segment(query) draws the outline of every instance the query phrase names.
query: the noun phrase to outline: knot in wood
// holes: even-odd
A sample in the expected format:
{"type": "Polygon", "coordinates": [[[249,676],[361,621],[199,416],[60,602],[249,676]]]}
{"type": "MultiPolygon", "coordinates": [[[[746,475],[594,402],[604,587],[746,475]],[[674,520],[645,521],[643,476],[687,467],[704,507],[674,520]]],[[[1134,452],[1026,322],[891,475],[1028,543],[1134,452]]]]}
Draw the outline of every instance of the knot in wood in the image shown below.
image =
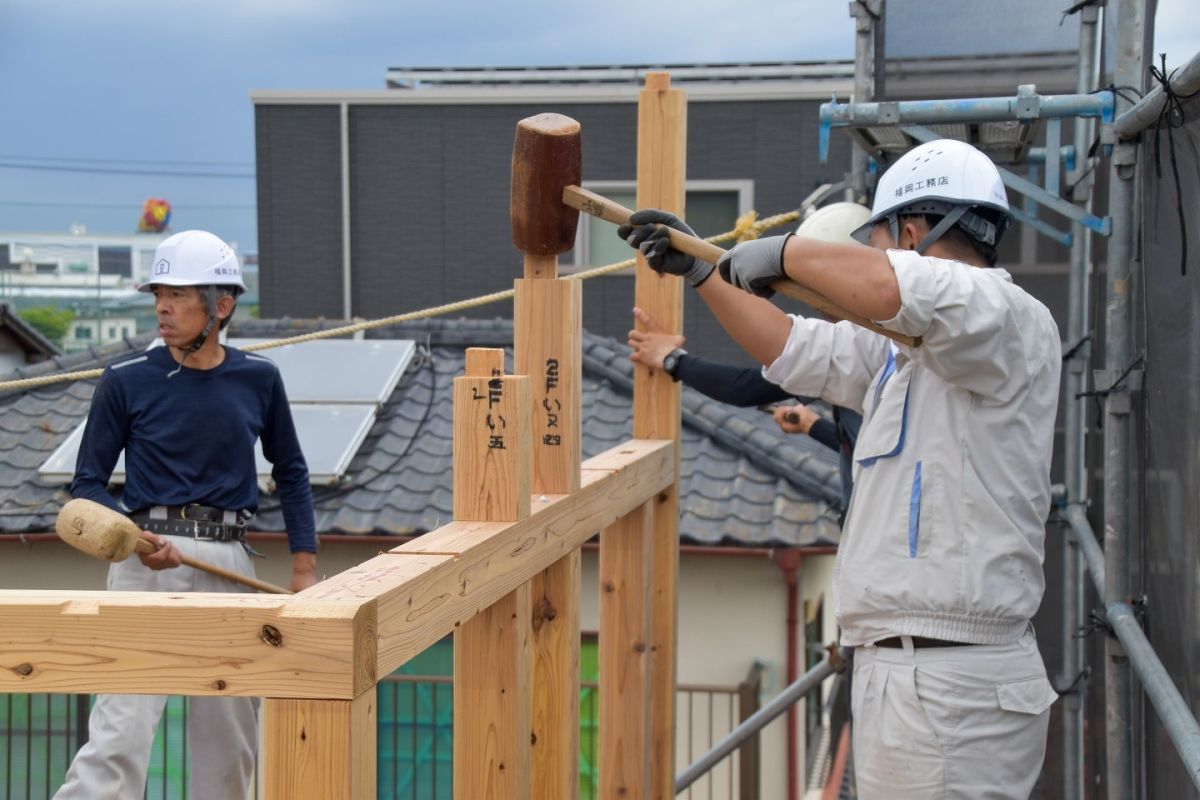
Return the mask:
{"type": "Polygon", "coordinates": [[[28,663],[22,663],[13,668],[13,671],[20,676],[25,677],[29,676],[33,671],[32,665],[28,663]]]}
{"type": "Polygon", "coordinates": [[[647,648],[645,642],[635,642],[633,645],[634,652],[639,653],[644,653],[647,648]]]}
{"type": "Polygon", "coordinates": [[[271,625],[264,625],[261,630],[260,637],[267,645],[274,647],[278,647],[282,645],[282,634],[278,629],[271,625]]]}
{"type": "Polygon", "coordinates": [[[221,679],[218,679],[212,684],[213,688],[219,691],[223,691],[227,685],[225,681],[221,679]]]}
{"type": "Polygon", "coordinates": [[[532,627],[534,631],[538,631],[545,622],[552,621],[556,618],[557,612],[549,598],[543,596],[538,602],[532,618],[532,627]]]}

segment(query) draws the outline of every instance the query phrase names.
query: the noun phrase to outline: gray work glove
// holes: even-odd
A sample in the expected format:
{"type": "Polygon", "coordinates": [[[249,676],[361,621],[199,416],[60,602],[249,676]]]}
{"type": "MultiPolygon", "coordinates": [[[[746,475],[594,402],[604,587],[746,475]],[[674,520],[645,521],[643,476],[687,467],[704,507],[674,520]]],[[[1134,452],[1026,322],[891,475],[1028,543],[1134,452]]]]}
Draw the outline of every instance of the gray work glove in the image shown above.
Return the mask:
{"type": "Polygon", "coordinates": [[[721,276],[724,280],[743,290],[762,297],[769,297],[775,294],[769,285],[785,277],[783,265],[783,251],[787,240],[792,234],[751,240],[738,244],[721,258],[717,266],[721,276]]]}
{"type": "Polygon", "coordinates": [[[682,276],[695,288],[705,281],[714,269],[713,265],[674,249],[670,245],[667,230],[661,226],[666,226],[692,236],[696,235],[693,230],[672,213],[654,209],[645,209],[633,212],[629,222],[618,226],[618,236],[642,253],[649,266],[657,272],[682,276]]]}

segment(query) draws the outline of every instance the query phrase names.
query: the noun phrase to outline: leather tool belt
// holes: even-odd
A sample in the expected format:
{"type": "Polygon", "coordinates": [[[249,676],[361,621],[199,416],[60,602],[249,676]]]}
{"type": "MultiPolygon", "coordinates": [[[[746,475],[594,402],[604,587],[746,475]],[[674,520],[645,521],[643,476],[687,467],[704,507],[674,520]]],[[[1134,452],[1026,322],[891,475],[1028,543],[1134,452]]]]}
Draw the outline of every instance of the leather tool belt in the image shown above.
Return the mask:
{"type": "Polygon", "coordinates": [[[156,534],[189,537],[197,540],[227,542],[235,541],[244,542],[246,521],[247,517],[244,513],[196,504],[188,504],[183,506],[155,506],[130,514],[131,519],[144,529],[156,534]]]}

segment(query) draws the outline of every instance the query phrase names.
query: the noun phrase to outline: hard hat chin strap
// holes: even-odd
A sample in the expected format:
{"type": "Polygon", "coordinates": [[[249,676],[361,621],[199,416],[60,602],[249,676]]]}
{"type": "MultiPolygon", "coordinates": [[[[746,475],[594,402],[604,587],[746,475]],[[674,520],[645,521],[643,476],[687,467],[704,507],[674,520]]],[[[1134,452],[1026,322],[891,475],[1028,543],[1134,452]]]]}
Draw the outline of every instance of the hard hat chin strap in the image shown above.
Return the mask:
{"type": "Polygon", "coordinates": [[[943,236],[951,227],[955,225],[967,210],[967,206],[960,205],[951,210],[925,235],[915,249],[919,254],[924,255],[927,248],[943,236]]]}
{"type": "Polygon", "coordinates": [[[170,378],[180,373],[188,357],[193,353],[198,351],[205,343],[217,322],[216,315],[210,307],[208,321],[202,331],[184,351],[183,357],[180,361],[176,369],[169,373],[166,377],[170,378]]]}

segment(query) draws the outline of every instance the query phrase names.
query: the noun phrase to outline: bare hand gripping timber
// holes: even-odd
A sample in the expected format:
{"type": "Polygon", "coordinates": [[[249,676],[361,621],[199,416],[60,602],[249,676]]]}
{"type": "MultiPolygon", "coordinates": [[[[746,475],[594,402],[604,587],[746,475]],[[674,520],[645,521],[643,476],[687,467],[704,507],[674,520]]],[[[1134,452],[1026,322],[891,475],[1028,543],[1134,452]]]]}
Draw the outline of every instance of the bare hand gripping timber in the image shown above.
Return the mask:
{"type": "MultiPolygon", "coordinates": [[[[56,517],[56,532],[61,539],[82,552],[99,559],[112,562],[123,561],[134,552],[151,553],[157,548],[149,541],[141,538],[141,528],[128,517],[91,500],[76,498],[67,502],[56,517]]],[[[200,560],[183,555],[183,564],[264,592],[276,594],[292,594],[287,589],[230,571],[200,560]]]]}

